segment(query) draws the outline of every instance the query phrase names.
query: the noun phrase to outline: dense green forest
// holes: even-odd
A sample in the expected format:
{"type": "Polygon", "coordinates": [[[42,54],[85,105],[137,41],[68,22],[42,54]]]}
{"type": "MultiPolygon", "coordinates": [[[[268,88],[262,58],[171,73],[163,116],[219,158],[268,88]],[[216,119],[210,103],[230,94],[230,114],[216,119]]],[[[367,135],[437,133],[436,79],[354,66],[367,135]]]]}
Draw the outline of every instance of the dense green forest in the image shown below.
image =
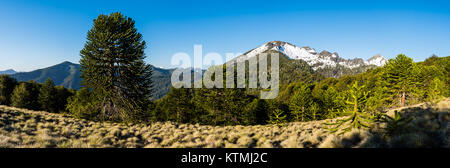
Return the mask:
{"type": "Polygon", "coordinates": [[[58,113],[66,111],[67,102],[69,98],[73,96],[76,91],[72,89],[67,89],[62,86],[56,86],[50,78],[46,80],[45,84],[40,84],[34,81],[24,82],[18,82],[13,78],[12,78],[7,75],[0,75],[0,104],[5,105],[33,110],[42,110],[54,113],[58,113]]]}
{"type": "Polygon", "coordinates": [[[43,85],[33,81],[25,82],[18,82],[7,75],[0,76],[0,104],[35,110],[43,110],[55,113],[66,112],[76,117],[93,120],[127,122],[142,122],[171,121],[181,123],[195,123],[209,125],[237,125],[280,124],[285,122],[321,120],[343,116],[351,116],[334,124],[338,127],[347,122],[351,123],[351,128],[367,127],[370,121],[390,108],[405,106],[421,102],[430,102],[450,95],[449,82],[450,57],[441,57],[433,56],[422,62],[416,62],[402,53],[382,67],[371,68],[362,73],[343,76],[339,78],[325,78],[320,72],[316,72],[303,60],[292,60],[286,57],[280,56],[280,92],[276,99],[269,100],[259,99],[258,89],[233,89],[219,88],[209,89],[171,88],[167,95],[155,101],[151,100],[154,84],[151,79],[152,67],[144,62],[144,50],[146,44],[141,35],[134,26],[133,20],[117,12],[110,15],[100,15],[94,22],[94,26],[88,33],[87,41],[81,53],[80,67],[83,87],[77,91],[56,86],[49,78],[43,85]]]}
{"type": "Polygon", "coordinates": [[[151,119],[155,121],[172,121],[184,123],[196,123],[218,125],[248,125],[295,121],[306,121],[319,120],[347,115],[351,111],[363,112],[370,116],[375,116],[387,109],[409,105],[421,102],[426,102],[449,96],[449,79],[450,57],[439,57],[433,56],[422,62],[415,63],[412,59],[400,53],[395,59],[391,59],[387,65],[369,70],[361,74],[344,76],[340,78],[320,78],[308,73],[302,77],[308,77],[297,81],[293,81],[285,82],[282,76],[296,77],[290,73],[283,73],[283,64],[279,65],[281,69],[281,90],[276,100],[261,100],[252,89],[190,89],[182,88],[178,89],[172,88],[168,95],[155,102],[155,108],[151,112],[151,119]]]}
{"type": "MultiPolygon", "coordinates": [[[[356,91],[361,94],[357,99],[358,103],[356,109],[372,117],[390,108],[405,106],[421,102],[427,102],[450,96],[449,81],[450,57],[439,57],[433,56],[422,62],[415,63],[412,59],[404,55],[398,55],[395,59],[391,59],[386,66],[370,69],[362,74],[344,76],[340,78],[323,78],[310,75],[315,72],[308,71],[301,75],[309,77],[296,81],[282,82],[278,99],[268,100],[259,99],[256,91],[249,89],[227,89],[223,88],[205,89],[172,88],[168,95],[156,101],[147,103],[148,107],[144,118],[138,119],[146,122],[153,121],[172,121],[182,123],[197,123],[211,125],[246,125],[265,124],[294,121],[306,121],[319,120],[341,116],[348,115],[348,111],[353,111],[355,107],[351,102],[355,100],[352,95],[356,91]]],[[[60,86],[55,86],[49,78],[44,84],[39,84],[33,81],[25,82],[18,82],[7,75],[0,75],[0,104],[35,110],[43,110],[56,113],[68,111],[76,117],[95,120],[99,120],[99,112],[91,110],[89,106],[93,101],[91,96],[93,92],[85,87],[77,91],[66,89],[60,86]],[[77,102],[83,106],[76,106],[77,102]],[[76,107],[78,110],[69,110],[76,107]]]]}

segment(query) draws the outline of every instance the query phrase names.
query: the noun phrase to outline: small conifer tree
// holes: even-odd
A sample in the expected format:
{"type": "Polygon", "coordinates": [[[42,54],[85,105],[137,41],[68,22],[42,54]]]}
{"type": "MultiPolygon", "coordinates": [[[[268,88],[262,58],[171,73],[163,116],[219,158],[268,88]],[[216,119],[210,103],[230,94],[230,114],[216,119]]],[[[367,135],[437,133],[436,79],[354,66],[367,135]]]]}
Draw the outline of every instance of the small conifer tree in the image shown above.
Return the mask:
{"type": "Polygon", "coordinates": [[[283,111],[279,109],[275,109],[272,113],[272,115],[270,117],[269,123],[271,124],[275,124],[281,126],[281,124],[282,124],[286,122],[286,116],[283,111]]]}
{"type": "Polygon", "coordinates": [[[308,86],[303,84],[297,91],[295,91],[294,95],[291,97],[289,107],[291,114],[294,118],[294,121],[305,121],[309,108],[309,107],[312,103],[311,94],[311,90],[307,87],[308,86]]]}
{"type": "Polygon", "coordinates": [[[365,109],[364,104],[366,100],[368,93],[363,90],[365,86],[364,85],[360,86],[359,86],[357,81],[355,81],[355,82],[351,87],[348,92],[349,92],[349,95],[346,101],[347,104],[352,106],[351,110],[344,111],[343,114],[345,115],[349,115],[349,116],[343,119],[338,119],[337,122],[333,123],[327,123],[327,125],[335,125],[335,127],[329,129],[333,132],[336,132],[341,131],[341,134],[350,131],[355,128],[369,128],[371,124],[372,120],[371,121],[371,116],[365,113],[365,109]],[[341,126],[345,126],[342,129],[341,126]]]}
{"type": "Polygon", "coordinates": [[[41,106],[42,109],[46,111],[55,113],[58,112],[58,102],[57,91],[53,82],[49,77],[40,89],[39,94],[38,101],[41,106]]]}
{"type": "Polygon", "coordinates": [[[31,94],[29,90],[27,88],[27,84],[25,83],[20,83],[14,90],[11,99],[11,105],[15,107],[22,108],[27,108],[31,107],[31,94]]]}

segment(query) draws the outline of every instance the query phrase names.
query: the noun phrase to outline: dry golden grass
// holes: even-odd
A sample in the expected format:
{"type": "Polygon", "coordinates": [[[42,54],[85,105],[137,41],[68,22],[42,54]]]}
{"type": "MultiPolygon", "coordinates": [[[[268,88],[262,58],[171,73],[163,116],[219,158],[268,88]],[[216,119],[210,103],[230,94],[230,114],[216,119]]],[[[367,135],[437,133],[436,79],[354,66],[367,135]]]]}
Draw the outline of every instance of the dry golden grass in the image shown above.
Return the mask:
{"type": "Polygon", "coordinates": [[[243,126],[201,126],[197,124],[180,124],[168,122],[163,123],[159,122],[148,124],[128,124],[104,122],[97,122],[75,119],[69,116],[65,115],[19,109],[0,105],[0,147],[13,148],[107,148],[111,147],[128,148],[158,148],[162,147],[167,148],[175,147],[186,148],[246,148],[250,147],[265,148],[337,148],[360,147],[449,147],[449,113],[450,99],[446,99],[435,105],[422,104],[415,106],[401,109],[401,113],[408,117],[414,118],[409,127],[399,134],[388,137],[383,135],[383,124],[379,124],[376,128],[369,130],[356,130],[340,135],[331,134],[324,128],[324,124],[332,120],[288,123],[283,126],[271,125],[243,126]]]}

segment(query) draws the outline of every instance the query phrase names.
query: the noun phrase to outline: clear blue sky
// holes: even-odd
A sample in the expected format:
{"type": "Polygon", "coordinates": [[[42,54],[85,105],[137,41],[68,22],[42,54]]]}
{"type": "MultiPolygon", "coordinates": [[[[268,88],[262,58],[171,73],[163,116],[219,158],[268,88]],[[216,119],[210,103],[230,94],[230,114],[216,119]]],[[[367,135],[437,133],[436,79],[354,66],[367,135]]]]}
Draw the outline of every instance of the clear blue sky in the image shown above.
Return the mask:
{"type": "Polygon", "coordinates": [[[172,55],[178,52],[186,52],[193,55],[193,44],[202,44],[204,53],[212,51],[222,54],[229,52],[245,52],[266,42],[276,40],[286,41],[299,46],[310,46],[320,51],[325,50],[338,53],[345,58],[357,57],[366,59],[378,53],[390,59],[401,52],[419,61],[423,60],[433,54],[440,56],[450,56],[450,4],[449,0],[439,1],[430,0],[422,1],[376,1],[363,3],[359,1],[328,1],[324,0],[315,2],[305,1],[237,1],[233,0],[221,1],[151,1],[113,0],[97,1],[93,0],[65,1],[50,1],[0,0],[0,70],[12,68],[19,71],[28,71],[53,65],[65,61],[78,62],[80,58],[79,53],[84,44],[87,31],[92,27],[92,20],[99,15],[119,11],[135,20],[138,28],[148,43],[146,51],[147,62],[157,66],[168,67],[172,55]]]}

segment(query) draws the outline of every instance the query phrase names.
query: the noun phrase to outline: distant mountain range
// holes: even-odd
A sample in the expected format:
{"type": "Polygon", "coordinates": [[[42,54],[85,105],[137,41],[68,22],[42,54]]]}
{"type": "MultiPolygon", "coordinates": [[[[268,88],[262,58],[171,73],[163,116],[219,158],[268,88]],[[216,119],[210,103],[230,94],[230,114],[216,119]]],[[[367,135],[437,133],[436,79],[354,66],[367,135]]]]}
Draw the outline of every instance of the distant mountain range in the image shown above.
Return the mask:
{"type": "Polygon", "coordinates": [[[39,83],[43,83],[49,78],[53,80],[56,85],[65,86],[63,87],[74,89],[79,89],[81,80],[80,75],[80,70],[79,72],[80,66],[77,64],[72,63],[67,61],[62,63],[49,67],[28,72],[21,72],[10,75],[15,78],[19,81],[26,81],[33,80],[39,83]]]}
{"type": "MultiPolygon", "coordinates": [[[[62,63],[49,67],[28,72],[10,73],[9,75],[19,81],[26,81],[33,80],[39,83],[43,83],[49,78],[53,80],[56,85],[63,86],[70,89],[74,89],[78,90],[81,86],[80,69],[80,64],[75,64],[67,61],[62,63]]],[[[171,74],[174,69],[165,69],[153,67],[154,83],[155,87],[154,94],[154,98],[160,98],[168,93],[171,85],[171,74]]],[[[12,70],[7,72],[13,72],[12,70]]]]}
{"type": "Polygon", "coordinates": [[[360,58],[350,59],[345,59],[340,57],[336,52],[332,53],[328,51],[324,50],[319,53],[313,48],[307,47],[298,47],[294,45],[287,42],[279,41],[271,41],[249,51],[242,55],[235,58],[236,61],[244,61],[250,58],[265,52],[270,51],[274,51],[282,54],[292,60],[302,60],[306,62],[315,71],[327,77],[339,77],[346,74],[351,74],[360,73],[370,68],[382,66],[387,63],[387,59],[380,55],[376,55],[366,60],[360,58]]]}
{"type": "Polygon", "coordinates": [[[315,70],[321,68],[330,67],[341,66],[352,69],[357,68],[363,66],[368,66],[372,65],[377,66],[383,66],[387,61],[383,56],[377,55],[365,61],[359,58],[351,59],[346,59],[339,57],[338,53],[335,52],[333,53],[325,50],[319,53],[315,49],[308,47],[298,47],[294,45],[287,42],[277,41],[273,41],[264,44],[258,47],[247,52],[243,55],[236,58],[239,61],[246,60],[249,58],[269,50],[277,51],[281,53],[291,59],[300,59],[305,61],[315,70]]]}
{"type": "Polygon", "coordinates": [[[17,72],[12,69],[7,69],[9,70],[1,71],[0,70],[0,75],[4,74],[11,75],[17,73],[17,72]]]}
{"type": "MultiPolygon", "coordinates": [[[[313,73],[318,73],[326,77],[339,77],[345,74],[351,74],[360,73],[370,68],[384,65],[387,61],[383,56],[377,55],[367,60],[358,58],[354,59],[343,59],[336,53],[325,51],[317,53],[315,49],[308,47],[298,47],[289,43],[280,41],[272,41],[251,50],[242,55],[235,58],[238,61],[244,61],[251,57],[256,56],[262,53],[277,52],[282,54],[286,57],[281,58],[280,63],[282,84],[302,80],[308,76],[308,78],[315,78],[313,73]]],[[[80,69],[80,65],[66,61],[62,63],[49,67],[28,72],[17,72],[13,70],[0,71],[0,74],[8,74],[20,81],[26,81],[33,80],[37,82],[42,83],[50,77],[56,83],[54,84],[77,90],[81,87],[80,69]]],[[[174,69],[166,69],[153,67],[154,83],[154,98],[157,99],[162,97],[169,92],[171,84],[171,75],[174,69]]],[[[191,70],[196,73],[200,73],[199,70],[191,70]]],[[[198,79],[194,79],[196,82],[198,79]]]]}

